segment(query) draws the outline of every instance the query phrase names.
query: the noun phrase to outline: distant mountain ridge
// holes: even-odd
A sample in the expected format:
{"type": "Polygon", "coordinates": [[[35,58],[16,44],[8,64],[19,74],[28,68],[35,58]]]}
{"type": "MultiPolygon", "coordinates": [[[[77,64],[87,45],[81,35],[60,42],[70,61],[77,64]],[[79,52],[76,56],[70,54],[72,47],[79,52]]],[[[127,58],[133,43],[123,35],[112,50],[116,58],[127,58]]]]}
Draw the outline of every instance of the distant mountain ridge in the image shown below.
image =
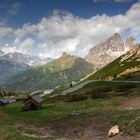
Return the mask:
{"type": "Polygon", "coordinates": [[[26,64],[30,66],[36,66],[48,63],[49,62],[53,59],[49,58],[47,58],[43,59],[39,57],[25,54],[15,52],[13,53],[8,53],[1,56],[0,55],[0,59],[3,59],[9,61],[15,62],[16,60],[17,63],[26,64]]]}
{"type": "Polygon", "coordinates": [[[21,72],[30,68],[28,65],[24,64],[22,64],[15,62],[7,61],[9,60],[0,59],[0,83],[3,84],[6,80],[14,75],[16,75],[16,74],[21,72]]]}
{"type": "Polygon", "coordinates": [[[0,74],[1,72],[0,77],[0,83],[2,84],[6,81],[11,77],[19,73],[27,70],[31,68],[32,67],[34,67],[40,65],[45,64],[51,61],[51,59],[50,58],[42,59],[41,58],[36,56],[32,56],[20,53],[4,53],[4,52],[0,50],[0,74]]]}
{"type": "Polygon", "coordinates": [[[79,57],[71,55],[67,53],[63,53],[63,55],[59,58],[45,65],[35,67],[24,72],[13,77],[7,82],[7,86],[5,86],[11,90],[30,91],[38,90],[42,89],[53,88],[60,85],[69,84],[73,81],[79,81],[80,79],[93,72],[93,68],[92,64],[89,63],[83,59],[79,57]]]}
{"type": "Polygon", "coordinates": [[[116,33],[115,34],[106,40],[105,42],[101,43],[98,45],[90,49],[90,50],[87,56],[86,55],[86,60],[94,65],[99,69],[101,68],[107,64],[108,64],[120,56],[125,53],[130,49],[134,47],[137,43],[133,37],[128,38],[126,41],[123,41],[120,35],[121,34],[116,33]]]}

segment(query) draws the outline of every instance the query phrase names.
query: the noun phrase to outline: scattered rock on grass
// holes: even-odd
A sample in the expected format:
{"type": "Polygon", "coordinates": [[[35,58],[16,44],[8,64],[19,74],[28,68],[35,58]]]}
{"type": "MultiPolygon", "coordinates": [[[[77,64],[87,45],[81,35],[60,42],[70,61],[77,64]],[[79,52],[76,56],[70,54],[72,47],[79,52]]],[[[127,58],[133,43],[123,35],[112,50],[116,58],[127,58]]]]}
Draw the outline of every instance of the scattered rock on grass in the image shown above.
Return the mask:
{"type": "Polygon", "coordinates": [[[112,137],[118,134],[119,134],[120,130],[119,132],[119,128],[118,125],[113,126],[109,131],[108,134],[109,137],[112,137]]]}

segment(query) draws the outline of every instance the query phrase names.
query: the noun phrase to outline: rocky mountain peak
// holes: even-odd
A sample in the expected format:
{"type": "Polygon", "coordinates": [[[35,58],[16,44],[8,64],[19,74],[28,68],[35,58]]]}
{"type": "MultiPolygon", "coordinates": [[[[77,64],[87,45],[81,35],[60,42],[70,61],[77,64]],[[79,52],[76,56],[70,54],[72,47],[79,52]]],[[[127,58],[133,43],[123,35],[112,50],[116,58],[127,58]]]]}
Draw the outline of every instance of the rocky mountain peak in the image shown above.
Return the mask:
{"type": "Polygon", "coordinates": [[[118,33],[113,33],[115,34],[111,37],[120,38],[121,38],[121,35],[118,33]]]}
{"type": "Polygon", "coordinates": [[[87,57],[91,56],[95,54],[96,55],[100,55],[106,53],[122,51],[124,50],[124,44],[122,39],[120,35],[121,34],[116,33],[115,34],[106,40],[105,42],[101,43],[98,45],[90,49],[89,53],[87,57]]]}
{"type": "Polygon", "coordinates": [[[128,38],[125,42],[125,46],[130,49],[131,48],[132,48],[137,45],[137,43],[134,37],[132,36],[128,38]]]}
{"type": "Polygon", "coordinates": [[[95,65],[100,68],[104,66],[120,56],[129,50],[131,49],[129,48],[135,47],[137,43],[136,42],[134,38],[135,37],[132,37],[128,38],[125,42],[123,41],[120,34],[118,33],[116,33],[113,35],[105,41],[94,47],[90,49],[89,53],[86,57],[86,60],[94,65],[95,65]]]}
{"type": "Polygon", "coordinates": [[[122,42],[122,39],[120,34],[119,33],[115,33],[115,34],[111,36],[111,37],[107,39],[107,42],[111,42],[116,41],[114,42],[118,41],[122,42]]]}
{"type": "Polygon", "coordinates": [[[137,61],[140,61],[140,45],[138,44],[136,45],[134,45],[136,46],[132,48],[122,56],[120,61],[122,62],[125,61],[129,59],[129,61],[132,61],[133,59],[137,59],[137,61]]]}
{"type": "Polygon", "coordinates": [[[66,52],[64,52],[63,51],[62,56],[70,56],[70,54],[66,52]]]}
{"type": "Polygon", "coordinates": [[[72,55],[66,52],[63,52],[61,56],[61,58],[73,57],[72,56],[72,55]]]}
{"type": "Polygon", "coordinates": [[[128,52],[132,57],[133,55],[132,59],[134,56],[134,58],[138,57],[136,58],[140,58],[140,45],[136,44],[138,45],[135,45],[135,47],[131,48],[129,52],[128,52]]]}
{"type": "Polygon", "coordinates": [[[129,36],[131,37],[127,38],[127,40],[134,41],[135,41],[135,38],[133,36],[129,36]]]}
{"type": "Polygon", "coordinates": [[[110,50],[114,52],[115,51],[123,51],[124,49],[124,44],[122,39],[120,35],[121,34],[116,33],[106,41],[106,45],[108,46],[108,50],[110,50]]]}

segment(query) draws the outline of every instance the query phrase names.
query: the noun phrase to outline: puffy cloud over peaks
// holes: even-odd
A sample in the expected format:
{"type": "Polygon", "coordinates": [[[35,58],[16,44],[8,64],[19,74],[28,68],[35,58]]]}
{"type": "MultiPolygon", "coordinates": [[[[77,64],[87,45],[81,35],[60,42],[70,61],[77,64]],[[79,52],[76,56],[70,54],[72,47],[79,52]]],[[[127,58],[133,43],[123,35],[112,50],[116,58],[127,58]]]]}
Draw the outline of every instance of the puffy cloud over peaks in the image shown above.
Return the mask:
{"type": "Polygon", "coordinates": [[[90,48],[103,41],[115,33],[125,34],[129,31],[131,35],[137,37],[140,33],[140,20],[139,16],[140,12],[140,2],[136,2],[125,14],[121,14],[113,16],[109,16],[105,14],[101,15],[97,15],[92,17],[88,19],[77,17],[68,12],[56,10],[55,9],[51,16],[42,18],[39,23],[35,24],[25,24],[22,28],[14,29],[10,27],[0,27],[0,39],[8,36],[11,34],[14,41],[8,42],[9,46],[3,45],[3,50],[7,51],[9,47],[9,51],[13,51],[13,50],[26,53],[29,53],[43,57],[50,57],[55,58],[60,56],[64,51],[74,55],[78,55],[84,57],[88,52],[90,48]]]}

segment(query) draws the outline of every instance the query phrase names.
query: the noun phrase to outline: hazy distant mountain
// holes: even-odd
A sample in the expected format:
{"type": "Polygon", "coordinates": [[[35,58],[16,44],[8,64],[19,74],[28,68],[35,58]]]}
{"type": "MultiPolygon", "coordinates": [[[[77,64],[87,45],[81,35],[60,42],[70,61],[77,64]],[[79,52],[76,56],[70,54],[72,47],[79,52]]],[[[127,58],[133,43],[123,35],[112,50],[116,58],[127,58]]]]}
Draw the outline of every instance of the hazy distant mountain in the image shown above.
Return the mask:
{"type": "Polygon", "coordinates": [[[89,79],[108,79],[119,78],[123,78],[128,79],[126,78],[131,78],[131,76],[133,76],[138,75],[135,78],[140,80],[140,45],[136,45],[136,46],[132,48],[127,52],[123,55],[112,62],[91,76],[90,77],[89,79]]]}
{"type": "Polygon", "coordinates": [[[131,48],[135,46],[136,44],[136,42],[134,38],[132,37],[129,38],[124,42],[121,37],[120,34],[116,33],[115,34],[105,41],[106,42],[101,43],[98,45],[90,49],[90,50],[87,56],[86,55],[86,60],[91,63],[95,65],[98,68],[100,68],[106,65],[126,52],[131,48]]]}
{"type": "Polygon", "coordinates": [[[22,65],[22,63],[32,66],[36,66],[48,63],[49,62],[53,59],[50,58],[42,59],[40,57],[28,55],[20,53],[15,53],[17,52],[13,53],[9,53],[1,56],[0,59],[2,59],[13,62],[21,63],[22,65]]]}
{"type": "Polygon", "coordinates": [[[6,80],[12,76],[13,76],[19,73],[20,72],[21,72],[30,68],[29,66],[25,64],[21,64],[16,62],[13,62],[2,59],[0,59],[0,83],[4,83],[6,80]]]}
{"type": "Polygon", "coordinates": [[[62,53],[64,54],[59,58],[45,65],[39,66],[26,71],[13,77],[9,80],[8,85],[7,87],[11,89],[12,90],[30,90],[30,91],[43,89],[52,88],[57,87],[55,86],[62,85],[68,83],[70,84],[73,81],[77,81],[89,74],[93,72],[93,66],[89,63],[87,62],[83,59],[79,57],[70,55],[66,53],[62,53]]]}

